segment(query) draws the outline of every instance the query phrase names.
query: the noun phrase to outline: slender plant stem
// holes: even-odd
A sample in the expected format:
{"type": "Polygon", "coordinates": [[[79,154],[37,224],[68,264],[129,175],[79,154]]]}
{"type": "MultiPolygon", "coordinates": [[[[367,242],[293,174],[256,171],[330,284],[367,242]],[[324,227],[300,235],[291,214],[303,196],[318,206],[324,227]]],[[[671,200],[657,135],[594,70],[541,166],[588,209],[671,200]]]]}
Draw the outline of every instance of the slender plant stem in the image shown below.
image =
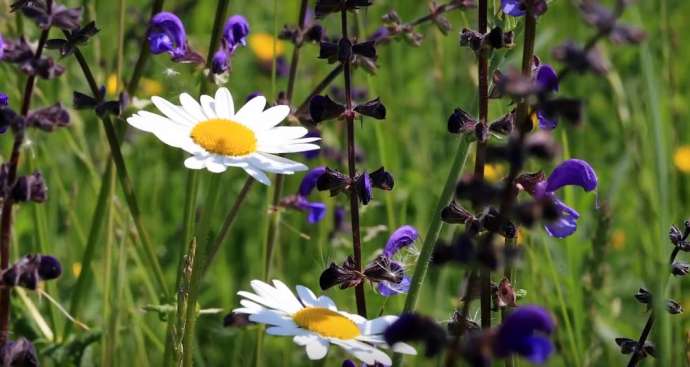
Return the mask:
{"type": "MultiPolygon", "coordinates": [[[[486,129],[488,122],[488,50],[482,48],[478,53],[479,106],[479,120],[480,128],[486,129]]],[[[490,269],[483,267],[480,270],[480,278],[481,324],[482,328],[489,328],[491,324],[491,278],[490,269]]],[[[483,138],[477,141],[475,160],[475,167],[474,171],[475,179],[480,180],[484,179],[484,173],[488,140],[483,138]]],[[[487,31],[488,15],[488,0],[479,0],[478,7],[478,32],[484,35],[487,31]]],[[[486,245],[492,245],[488,240],[486,245]]]]}
{"type": "MultiPolygon", "coordinates": [[[[635,367],[639,362],[642,356],[639,352],[643,350],[644,346],[653,326],[655,318],[655,310],[652,310],[643,329],[639,338],[636,346],[626,367],[635,367]]],[[[669,260],[669,264],[673,264],[677,256],[680,251],[680,248],[676,246],[673,250],[670,256],[669,260]]]]}
{"type": "Polygon", "coordinates": [[[184,324],[185,326],[183,340],[183,367],[191,367],[193,363],[193,356],[194,336],[197,312],[197,307],[196,305],[200,291],[200,286],[204,276],[208,270],[218,252],[238,214],[241,206],[244,202],[250,189],[255,181],[252,177],[247,177],[243,186],[234,203],[229,211],[219,232],[214,240],[208,249],[201,247],[197,247],[194,263],[192,269],[184,324]]]}
{"type": "MultiPolygon", "coordinates": [[[[6,197],[2,205],[0,224],[0,270],[6,270],[9,266],[10,252],[10,245],[12,234],[12,218],[14,202],[11,197],[6,197]]],[[[0,347],[5,345],[8,339],[11,306],[10,302],[11,292],[11,288],[7,287],[3,287],[0,291],[0,347]]],[[[8,186],[11,187],[15,184],[22,145],[23,145],[25,135],[23,126],[16,129],[11,153],[9,163],[9,167],[7,179],[8,186]]],[[[34,90],[36,79],[36,75],[32,75],[27,78],[24,91],[21,108],[21,116],[26,117],[29,111],[34,90]]],[[[49,28],[41,32],[38,45],[34,56],[34,60],[40,59],[49,34],[49,28]]],[[[51,13],[53,1],[49,0],[46,3],[46,7],[51,13]]]]}
{"type": "MultiPolygon", "coordinates": [[[[150,56],[150,51],[148,45],[148,41],[146,37],[143,37],[140,48],[140,51],[131,76],[127,85],[127,92],[131,97],[136,91],[148,59],[150,56]]],[[[151,18],[162,10],[164,2],[164,0],[154,0],[152,4],[151,13],[151,18]]]]}
{"type": "MultiPolygon", "coordinates": [[[[355,143],[354,115],[352,97],[352,67],[351,60],[348,59],[342,63],[343,67],[346,101],[347,146],[348,158],[348,171],[350,179],[354,181],[356,174],[355,143]]],[[[350,209],[352,232],[354,265],[357,271],[361,271],[361,241],[360,226],[359,205],[358,196],[352,191],[349,196],[350,200],[350,209]]],[[[357,310],[361,316],[366,317],[366,305],[364,289],[363,283],[355,287],[355,291],[357,310]]],[[[343,39],[348,39],[348,31],[347,12],[344,8],[341,12],[341,30],[343,39]]]]}

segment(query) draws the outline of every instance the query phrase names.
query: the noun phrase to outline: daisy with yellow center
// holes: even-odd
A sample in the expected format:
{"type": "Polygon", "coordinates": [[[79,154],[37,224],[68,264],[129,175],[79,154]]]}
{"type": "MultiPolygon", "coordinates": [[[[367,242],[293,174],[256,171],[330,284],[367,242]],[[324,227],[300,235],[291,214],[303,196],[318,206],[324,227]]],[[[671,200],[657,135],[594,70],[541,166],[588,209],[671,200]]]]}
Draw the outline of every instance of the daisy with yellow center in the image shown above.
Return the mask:
{"type": "Polygon", "coordinates": [[[255,33],[248,36],[248,43],[251,50],[261,62],[265,62],[272,61],[274,57],[274,51],[276,57],[284,55],[285,49],[285,43],[266,33],[255,33]]]}
{"type": "Polygon", "coordinates": [[[140,130],[152,133],[165,144],[181,149],[192,155],[183,162],[188,169],[204,169],[216,173],[224,172],[229,167],[239,167],[263,184],[270,185],[270,181],[266,173],[288,174],[309,169],[306,165],[275,155],[282,153],[292,153],[316,150],[320,147],[313,143],[320,138],[304,137],[308,132],[304,127],[276,126],[290,114],[290,107],[283,105],[275,106],[264,110],[267,100],[262,96],[256,96],[236,112],[230,92],[225,88],[219,88],[214,97],[202,95],[199,103],[187,93],[180,95],[180,107],[160,97],[152,97],[151,101],[165,116],[158,115],[147,111],[140,111],[126,120],[130,125],[140,130]]]}
{"type": "MultiPolygon", "coordinates": [[[[397,320],[398,316],[383,316],[372,320],[353,314],[338,310],[334,302],[327,296],[316,297],[312,291],[305,287],[297,285],[297,297],[284,283],[273,279],[273,286],[258,280],[253,280],[251,285],[255,293],[241,291],[237,294],[244,298],[240,303],[243,307],[232,311],[238,313],[249,314],[249,321],[270,325],[266,330],[269,335],[292,336],[295,343],[305,347],[307,355],[311,360],[319,360],[326,356],[330,344],[337,345],[370,366],[378,363],[388,366],[392,364],[392,360],[386,353],[379,349],[388,347],[383,338],[383,333],[387,327],[397,320]]],[[[417,351],[406,343],[397,343],[391,348],[395,352],[414,355],[417,351]]]]}

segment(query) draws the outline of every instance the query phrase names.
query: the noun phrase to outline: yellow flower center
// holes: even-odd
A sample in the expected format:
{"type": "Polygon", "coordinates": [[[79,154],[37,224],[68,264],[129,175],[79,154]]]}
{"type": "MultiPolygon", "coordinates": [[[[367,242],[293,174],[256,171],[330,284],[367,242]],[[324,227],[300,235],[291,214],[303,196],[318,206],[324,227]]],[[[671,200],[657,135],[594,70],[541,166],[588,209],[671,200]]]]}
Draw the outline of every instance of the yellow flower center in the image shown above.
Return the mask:
{"type": "Polygon", "coordinates": [[[250,34],[248,38],[249,47],[257,57],[259,60],[264,62],[272,60],[274,57],[274,50],[276,56],[281,56],[285,51],[285,43],[276,39],[272,35],[265,33],[257,33],[255,34],[250,34]]]}
{"type": "Polygon", "coordinates": [[[210,119],[197,124],[191,131],[191,137],[193,141],[208,151],[217,154],[229,156],[243,156],[256,151],[257,141],[256,136],[252,130],[241,124],[231,120],[225,119],[210,119]]]}
{"type": "Polygon", "coordinates": [[[690,145],[686,145],[679,147],[676,151],[674,155],[674,163],[678,170],[685,173],[690,173],[690,145]]]}
{"type": "Polygon", "coordinates": [[[334,311],[325,308],[313,307],[307,307],[294,314],[292,318],[295,323],[302,328],[318,334],[321,336],[347,340],[348,339],[353,339],[360,335],[359,329],[353,321],[346,317],[334,311]]]}

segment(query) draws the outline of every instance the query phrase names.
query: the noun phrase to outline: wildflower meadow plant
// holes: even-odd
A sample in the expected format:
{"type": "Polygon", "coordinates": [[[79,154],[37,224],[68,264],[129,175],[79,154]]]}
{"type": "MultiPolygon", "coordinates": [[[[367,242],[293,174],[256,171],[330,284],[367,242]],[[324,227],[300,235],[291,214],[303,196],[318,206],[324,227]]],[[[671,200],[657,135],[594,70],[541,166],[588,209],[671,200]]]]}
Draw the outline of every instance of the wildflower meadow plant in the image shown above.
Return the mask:
{"type": "Polygon", "coordinates": [[[559,366],[640,365],[683,365],[688,321],[679,316],[688,305],[683,279],[690,271],[683,254],[690,251],[690,219],[673,226],[671,221],[687,214],[690,149],[686,116],[683,18],[690,8],[685,2],[646,1],[447,0],[439,1],[316,0],[248,2],[113,1],[94,4],[43,0],[13,0],[0,6],[0,140],[0,281],[0,366],[160,365],[181,367],[227,365],[442,366],[547,365],[559,366]],[[670,254],[658,249],[661,243],[671,243],[670,254]],[[625,289],[638,290],[630,297],[620,296],[625,289]]]}

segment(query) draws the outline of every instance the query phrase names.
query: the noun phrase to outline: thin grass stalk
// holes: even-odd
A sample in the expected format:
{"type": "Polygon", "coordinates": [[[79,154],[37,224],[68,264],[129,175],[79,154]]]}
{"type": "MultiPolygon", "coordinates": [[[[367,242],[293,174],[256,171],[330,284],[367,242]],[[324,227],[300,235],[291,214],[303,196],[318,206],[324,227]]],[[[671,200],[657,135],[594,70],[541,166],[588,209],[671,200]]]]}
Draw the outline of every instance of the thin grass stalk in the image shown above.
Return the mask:
{"type": "MultiPolygon", "coordinates": [[[[144,36],[139,49],[139,53],[132,74],[126,87],[127,93],[131,96],[133,96],[138,88],[139,83],[150,54],[150,52],[147,38],[144,36]]],[[[164,0],[154,0],[152,4],[151,13],[151,18],[162,10],[164,4],[164,0]]]]}
{"type": "MultiPolygon", "coordinates": [[[[14,201],[10,198],[6,198],[3,203],[1,213],[2,217],[0,221],[0,270],[6,270],[9,266],[10,254],[10,244],[12,236],[12,218],[14,201]]],[[[3,346],[8,339],[11,305],[10,301],[11,293],[11,288],[7,287],[3,287],[0,291],[0,346],[3,346]]],[[[9,187],[13,186],[16,180],[19,161],[22,146],[25,138],[24,131],[18,129],[15,135],[9,162],[9,167],[7,181],[9,187]]],[[[21,108],[21,116],[26,117],[29,111],[34,90],[36,79],[36,75],[32,75],[27,78],[24,91],[21,108]]],[[[34,55],[34,60],[40,59],[49,34],[49,29],[42,30],[36,51],[34,55]]],[[[50,12],[53,4],[53,0],[47,0],[46,7],[50,12]]]]}

